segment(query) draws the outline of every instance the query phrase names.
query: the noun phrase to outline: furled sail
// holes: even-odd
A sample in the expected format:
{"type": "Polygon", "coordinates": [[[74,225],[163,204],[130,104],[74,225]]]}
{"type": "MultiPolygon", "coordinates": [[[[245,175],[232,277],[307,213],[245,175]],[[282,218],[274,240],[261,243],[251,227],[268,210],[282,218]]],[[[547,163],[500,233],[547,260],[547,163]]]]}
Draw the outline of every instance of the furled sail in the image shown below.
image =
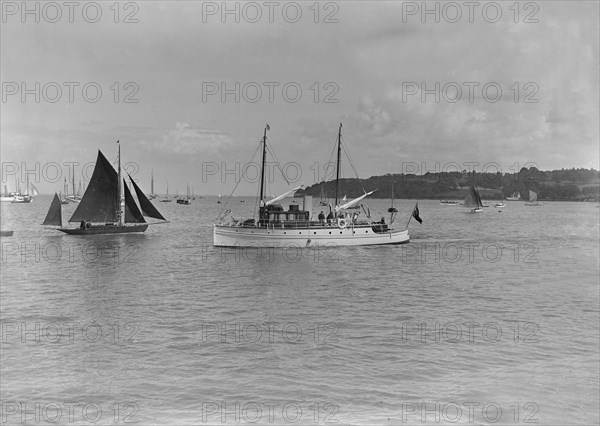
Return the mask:
{"type": "Polygon", "coordinates": [[[376,191],[371,191],[367,193],[346,203],[340,206],[336,206],[335,209],[336,212],[341,211],[339,210],[347,209],[355,205],[363,199],[368,196],[375,192],[376,191]]]}
{"type": "Polygon", "coordinates": [[[53,199],[45,219],[42,225],[49,225],[62,227],[62,212],[61,203],[60,199],[56,193],[53,199]]]}
{"type": "Polygon", "coordinates": [[[144,223],[146,222],[135,201],[124,179],[123,180],[124,189],[125,195],[125,208],[124,215],[125,213],[124,222],[127,223],[144,223]]]}
{"type": "Polygon", "coordinates": [[[112,223],[118,221],[117,215],[119,210],[118,175],[110,163],[102,153],[98,150],[98,155],[94,171],[88,186],[82,199],[69,221],[70,222],[77,222],[83,220],[87,220],[93,222],[99,222],[112,223]]]}
{"type": "Polygon", "coordinates": [[[265,207],[275,203],[276,202],[287,197],[292,194],[296,191],[300,189],[302,189],[305,187],[302,185],[300,186],[295,188],[270,200],[265,203],[265,207]]]}
{"type": "Polygon", "coordinates": [[[150,201],[136,183],[129,175],[129,177],[132,183],[140,204],[141,209],[144,215],[154,218],[162,220],[166,220],[150,201]]]}

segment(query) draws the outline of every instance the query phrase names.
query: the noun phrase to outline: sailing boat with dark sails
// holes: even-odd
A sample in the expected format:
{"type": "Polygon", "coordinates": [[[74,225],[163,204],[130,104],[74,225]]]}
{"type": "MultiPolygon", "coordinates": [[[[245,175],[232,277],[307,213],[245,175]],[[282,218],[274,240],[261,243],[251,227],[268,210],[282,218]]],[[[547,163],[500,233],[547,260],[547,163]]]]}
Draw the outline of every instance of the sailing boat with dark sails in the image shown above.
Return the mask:
{"type": "Polygon", "coordinates": [[[465,207],[471,208],[470,213],[479,213],[483,211],[483,205],[479,194],[477,190],[472,186],[471,186],[465,198],[463,205],[465,207]]]}
{"type": "Polygon", "coordinates": [[[329,220],[312,220],[312,196],[304,195],[303,205],[293,204],[286,210],[278,202],[290,196],[303,187],[299,186],[269,200],[265,186],[265,170],[267,146],[267,131],[271,129],[267,123],[261,142],[262,148],[262,162],[259,195],[258,221],[254,218],[226,221],[226,217],[231,211],[227,209],[219,215],[218,221],[213,228],[215,246],[236,247],[285,247],[291,245],[298,247],[314,248],[324,245],[349,246],[408,243],[410,239],[407,228],[394,229],[383,220],[379,222],[372,222],[369,215],[364,219],[358,220],[358,211],[352,214],[347,211],[375,191],[370,191],[352,200],[342,203],[339,181],[341,154],[341,123],[337,137],[337,166],[335,184],[335,204],[331,208],[329,220]]]}
{"type": "Polygon", "coordinates": [[[79,222],[80,226],[76,228],[62,228],[62,219],[61,202],[56,193],[43,225],[60,226],[58,230],[71,235],[111,234],[145,232],[149,224],[145,221],[144,216],[166,221],[135,182],[129,177],[132,183],[140,204],[139,209],[125,179],[121,179],[120,149],[119,145],[118,173],[103,154],[99,151],[94,171],[88,186],[79,204],[68,222],[79,222]]]}
{"type": "Polygon", "coordinates": [[[535,192],[531,190],[529,190],[529,202],[525,203],[526,206],[543,206],[543,203],[540,203],[538,200],[538,194],[535,192]]]}

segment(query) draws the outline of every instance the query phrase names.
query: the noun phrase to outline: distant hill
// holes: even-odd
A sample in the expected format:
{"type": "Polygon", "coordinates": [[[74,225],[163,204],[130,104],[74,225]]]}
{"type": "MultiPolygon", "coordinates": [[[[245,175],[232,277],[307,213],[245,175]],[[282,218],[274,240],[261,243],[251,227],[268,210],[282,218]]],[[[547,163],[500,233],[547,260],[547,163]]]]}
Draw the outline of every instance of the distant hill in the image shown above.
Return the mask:
{"type": "MultiPolygon", "coordinates": [[[[537,191],[539,200],[588,201],[600,201],[600,171],[584,169],[565,169],[549,171],[541,171],[533,168],[522,168],[519,173],[482,173],[470,172],[427,173],[423,175],[407,174],[389,174],[362,179],[340,179],[339,197],[346,195],[349,200],[363,194],[363,186],[365,191],[378,190],[370,197],[375,198],[391,198],[392,182],[394,182],[394,198],[431,199],[463,199],[467,189],[472,185],[476,187],[483,199],[500,199],[503,192],[505,197],[519,192],[522,199],[528,199],[529,190],[537,191]]],[[[335,181],[329,181],[316,184],[296,193],[298,195],[305,193],[319,199],[323,188],[326,198],[333,198],[335,191],[335,181]]]]}

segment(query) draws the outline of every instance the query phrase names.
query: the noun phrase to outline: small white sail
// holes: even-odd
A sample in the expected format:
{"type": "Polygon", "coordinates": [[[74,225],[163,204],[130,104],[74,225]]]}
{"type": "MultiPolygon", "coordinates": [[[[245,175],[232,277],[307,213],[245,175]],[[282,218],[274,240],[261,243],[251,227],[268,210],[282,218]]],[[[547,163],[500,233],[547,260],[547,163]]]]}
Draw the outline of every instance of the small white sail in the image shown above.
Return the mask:
{"type": "Polygon", "coordinates": [[[287,197],[292,194],[296,191],[304,188],[304,185],[300,185],[302,186],[297,187],[278,196],[273,198],[265,203],[265,207],[266,206],[270,205],[282,199],[287,197]]]}
{"type": "Polygon", "coordinates": [[[536,193],[533,191],[529,190],[529,201],[532,202],[537,202],[537,193],[536,193]]]}
{"type": "Polygon", "coordinates": [[[341,211],[339,210],[347,209],[357,204],[361,200],[375,192],[376,191],[371,191],[355,199],[351,200],[351,201],[340,206],[336,206],[335,209],[336,212],[341,211]]]}

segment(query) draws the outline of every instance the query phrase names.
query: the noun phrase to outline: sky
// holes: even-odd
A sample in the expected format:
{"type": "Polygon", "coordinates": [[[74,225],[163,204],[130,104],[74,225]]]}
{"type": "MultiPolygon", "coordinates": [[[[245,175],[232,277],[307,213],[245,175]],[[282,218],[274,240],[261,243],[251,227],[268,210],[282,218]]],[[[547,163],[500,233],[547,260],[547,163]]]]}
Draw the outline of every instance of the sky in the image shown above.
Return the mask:
{"type": "MultiPolygon", "coordinates": [[[[334,174],[329,164],[341,122],[342,141],[360,178],[389,173],[453,171],[457,168],[509,173],[532,164],[542,170],[578,167],[599,169],[599,3],[594,1],[508,2],[413,2],[387,1],[313,2],[226,2],[174,1],[52,3],[2,1],[1,44],[1,137],[2,185],[13,191],[16,176],[23,181],[27,174],[42,193],[60,191],[75,162],[75,181],[89,179],[98,149],[115,162],[119,139],[123,163],[146,192],[150,192],[150,175],[154,174],[155,192],[185,193],[188,183],[197,194],[257,194],[257,149],[268,122],[268,141],[276,156],[266,159],[280,166],[269,166],[269,193],[277,194],[299,184],[311,185],[334,174]]],[[[343,158],[343,177],[355,177],[349,161],[343,158]]]]}

